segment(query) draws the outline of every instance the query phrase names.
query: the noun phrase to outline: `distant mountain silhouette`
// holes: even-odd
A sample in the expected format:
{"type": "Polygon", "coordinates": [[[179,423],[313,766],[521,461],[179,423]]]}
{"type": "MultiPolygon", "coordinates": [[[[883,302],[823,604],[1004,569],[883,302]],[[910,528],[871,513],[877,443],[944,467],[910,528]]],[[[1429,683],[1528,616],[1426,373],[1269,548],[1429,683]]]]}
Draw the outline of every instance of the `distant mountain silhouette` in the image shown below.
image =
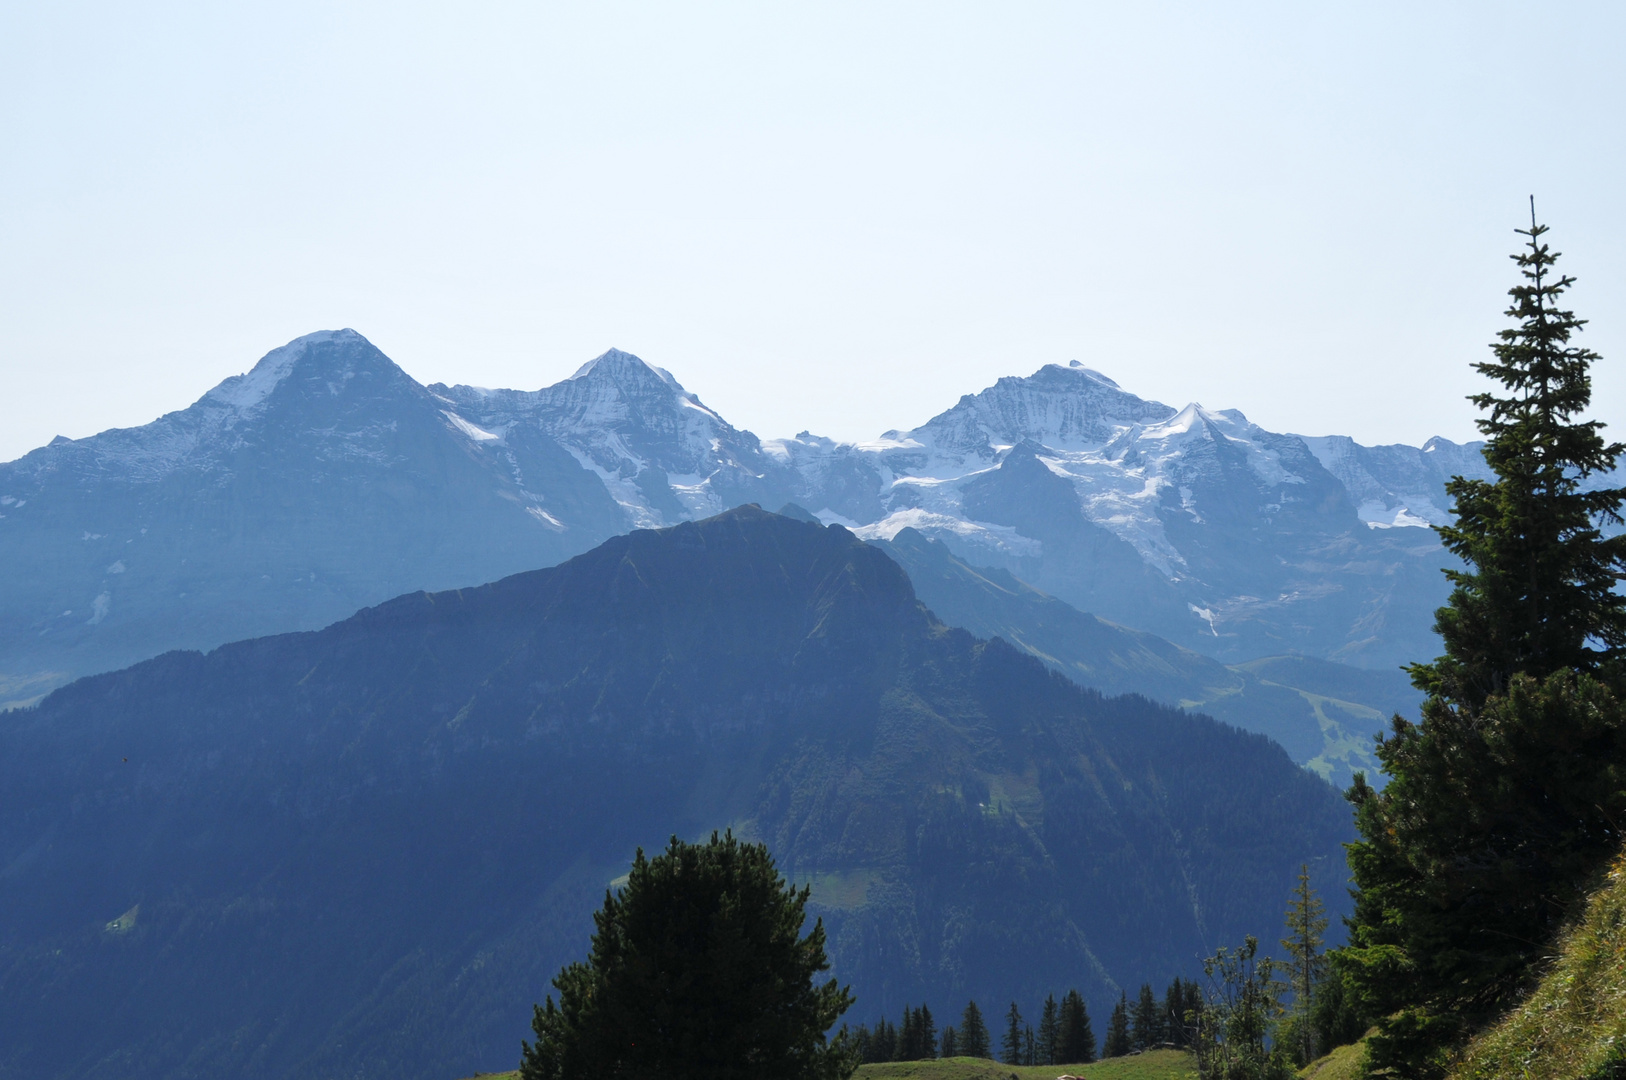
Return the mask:
{"type": "Polygon", "coordinates": [[[792,878],[811,882],[840,978],[852,982],[865,1016],[923,1001],[951,1010],[972,994],[990,1005],[1078,985],[1102,1016],[1122,988],[1194,973],[1201,955],[1248,932],[1273,939],[1297,865],[1310,861],[1329,901],[1339,902],[1350,814],[1334,789],[1298,767],[1270,740],[1145,701],[1085,691],[1011,646],[943,626],[920,604],[900,566],[850,533],[744,507],[703,521],[618,537],[566,563],[471,589],[405,595],[325,629],[158,657],[124,671],[83,679],[0,721],[0,1072],[29,1077],[445,1077],[513,1065],[534,1002],[560,964],[583,954],[592,912],[635,848],[727,826],[767,842],[792,878]]]}
{"type": "Polygon", "coordinates": [[[1483,473],[1476,445],[1362,447],[1342,437],[1308,438],[1266,432],[1234,410],[1180,409],[1138,397],[1087,367],[1050,364],[968,396],[921,426],[857,444],[803,434],[769,441],[733,426],[664,370],[613,348],[554,385],[529,391],[418,384],[356,331],[342,329],[302,336],[182,409],[143,426],[60,440],[0,466],[0,705],[29,700],[75,676],[113,669],[176,648],[208,648],[244,637],[316,628],[406,591],[460,587],[559,562],[624,531],[707,517],[741,503],[798,504],[869,539],[890,539],[907,527],[942,541],[970,565],[999,567],[1079,608],[1232,664],[1288,651],[1383,670],[1436,653],[1431,614],[1446,596],[1445,553],[1425,524],[1448,519],[1443,480],[1454,472],[1483,473]]]}

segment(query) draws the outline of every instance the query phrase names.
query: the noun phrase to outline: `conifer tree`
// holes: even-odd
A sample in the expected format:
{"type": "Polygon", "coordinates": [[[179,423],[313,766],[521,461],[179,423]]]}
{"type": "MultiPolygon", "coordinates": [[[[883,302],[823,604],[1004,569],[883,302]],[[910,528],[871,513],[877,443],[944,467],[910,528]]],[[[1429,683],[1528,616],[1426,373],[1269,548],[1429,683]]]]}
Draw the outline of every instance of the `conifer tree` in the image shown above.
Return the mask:
{"type": "Polygon", "coordinates": [[[1091,1064],[1096,1058],[1096,1041],[1084,1001],[1077,990],[1073,989],[1066,994],[1060,1006],[1058,1028],[1058,1064],[1091,1064]]]}
{"type": "Polygon", "coordinates": [[[1111,1015],[1102,1051],[1102,1058],[1120,1057],[1131,1053],[1132,1047],[1126,994],[1121,993],[1120,1002],[1115,1006],[1111,1015]]]}
{"type": "Polygon", "coordinates": [[[1131,1025],[1132,1030],[1131,1039],[1133,1048],[1139,1052],[1150,1049],[1164,1042],[1163,1012],[1149,984],[1143,984],[1132,1012],[1131,1025]]]}
{"type": "Polygon", "coordinates": [[[950,1058],[959,1056],[959,1050],[956,1030],[953,1025],[946,1025],[941,1033],[940,1046],[940,1053],[943,1058],[950,1058]]]}
{"type": "Polygon", "coordinates": [[[878,1024],[875,1038],[876,1054],[875,1060],[879,1062],[888,1062],[897,1060],[898,1047],[899,1043],[897,1030],[891,1023],[883,1018],[878,1024]]]}
{"type": "Polygon", "coordinates": [[[624,888],[608,892],[595,922],[588,960],[565,967],[553,981],[560,996],[534,1008],[533,1026],[538,1042],[523,1044],[520,1074],[526,1080],[562,1080],[567,1077],[657,1075],[674,1080],[773,1077],[832,1080],[852,1072],[845,1030],[832,1041],[826,1034],[853,1000],[833,979],[820,984],[814,978],[827,969],[822,922],[802,936],[809,890],[786,883],[765,846],[714,833],[709,843],[687,844],[674,837],[665,851],[650,860],[639,850],[624,888]]]}
{"type": "Polygon", "coordinates": [[[1352,791],[1363,841],[1350,856],[1360,892],[1352,943],[1341,964],[1372,1014],[1388,1016],[1373,1044],[1374,1060],[1423,1075],[1438,1071],[1446,1049],[1515,995],[1529,963],[1549,939],[1593,865],[1618,844],[1623,732],[1619,705],[1622,599],[1610,592],[1622,565],[1619,540],[1603,540],[1595,525],[1618,514],[1620,491],[1581,491],[1580,480],[1612,466],[1620,447],[1604,445],[1595,423],[1571,422],[1589,401],[1588,366],[1595,355],[1567,344],[1582,322],[1555,304],[1571,279],[1547,277],[1554,259],[1533,219],[1510,314],[1521,321],[1495,344],[1496,361],[1478,367],[1507,388],[1511,396],[1478,395],[1495,483],[1453,481],[1459,517],[1444,539],[1472,568],[1452,575],[1456,587],[1438,622],[1448,654],[1413,671],[1415,681],[1430,694],[1420,726],[1399,722],[1378,752],[1393,780],[1381,796],[1361,782],[1352,791]]]}
{"type": "Polygon", "coordinates": [[[1307,864],[1302,864],[1298,882],[1292,893],[1285,919],[1288,935],[1279,940],[1289,956],[1283,966],[1288,975],[1287,983],[1294,999],[1289,1027],[1295,1042],[1295,1054],[1302,1065],[1319,1057],[1316,1028],[1313,1022],[1315,992],[1327,973],[1327,961],[1323,951],[1325,930],[1329,924],[1322,901],[1311,887],[1307,864]]]}
{"type": "Polygon", "coordinates": [[[928,1007],[923,1004],[918,1011],[916,1019],[916,1026],[920,1052],[920,1059],[934,1059],[937,1055],[937,1035],[934,1020],[928,1007]]]}
{"type": "Polygon", "coordinates": [[[911,1061],[920,1059],[919,1033],[916,1024],[916,1012],[906,1004],[903,1011],[902,1021],[898,1031],[898,1044],[895,1060],[902,1061],[911,1061]]]}
{"type": "Polygon", "coordinates": [[[1059,1006],[1051,993],[1046,999],[1042,1009],[1040,1022],[1038,1028],[1038,1064],[1050,1065],[1061,1063],[1057,1057],[1059,1030],[1059,1006]]]}
{"type": "Polygon", "coordinates": [[[962,1014],[959,1036],[960,1050],[961,1055],[981,1059],[991,1059],[989,1032],[975,1000],[969,1001],[962,1014]]]}
{"type": "Polygon", "coordinates": [[[1469,710],[1506,691],[1511,676],[1521,673],[1540,679],[1560,670],[1619,673],[1618,663],[1626,653],[1626,599],[1614,591],[1626,561],[1626,535],[1605,540],[1598,527],[1602,521],[1619,522],[1624,489],[1585,490],[1583,482],[1591,475],[1610,473],[1626,446],[1604,443],[1602,422],[1576,419],[1591,403],[1590,365],[1599,355],[1569,342],[1586,323],[1557,304],[1575,279],[1550,273],[1559,255],[1541,241],[1548,227],[1536,223],[1533,204],[1526,251],[1514,256],[1526,283],[1509,290],[1515,301],[1505,314],[1520,321],[1499,334],[1492,360],[1474,365],[1479,372],[1504,386],[1506,397],[1485,391],[1470,398],[1487,416],[1477,422],[1488,441],[1483,453],[1497,480],[1452,479],[1446,490],[1455,500],[1456,523],[1438,528],[1444,544],[1471,568],[1445,571],[1455,588],[1435,623],[1447,650],[1438,660],[1410,668],[1419,689],[1469,710]]]}
{"type": "Polygon", "coordinates": [[[1626,822],[1626,716],[1619,705],[1626,634],[1626,598],[1614,591],[1626,566],[1626,536],[1604,538],[1599,525],[1621,521],[1622,489],[1589,489],[1588,478],[1611,471],[1623,446],[1604,443],[1599,422],[1578,419],[1590,404],[1590,366],[1597,354],[1569,343],[1584,322],[1559,305],[1573,279],[1553,273],[1555,260],[1533,211],[1508,314],[1515,322],[1492,346],[1495,359],[1475,366],[1503,389],[1474,396],[1494,481],[1452,479],[1456,521],[1439,530],[1444,544],[1467,565],[1447,573],[1454,588],[1436,623],[1446,654],[1411,668],[1414,683],[1428,694],[1419,724],[1396,717],[1376,752],[1391,780],[1380,793],[1358,776],[1350,792],[1361,840],[1350,848],[1350,866],[1358,888],[1349,946],[1337,957],[1340,976],[1359,996],[1359,1011],[1380,1022],[1369,1049],[1372,1066],[1423,1079],[1442,1075],[1453,1047],[1517,998],[1532,962],[1544,954],[1590,875],[1622,843],[1618,823],[1626,822]]]}
{"type": "Polygon", "coordinates": [[[1023,1019],[1016,1004],[1013,1000],[1010,1005],[1007,1016],[1007,1030],[1002,1040],[1003,1062],[1007,1064],[1020,1065],[1024,1063],[1025,1048],[1023,1019]]]}
{"type": "Polygon", "coordinates": [[[1032,1025],[1026,1025],[1024,1035],[1024,1050],[1022,1064],[1029,1066],[1038,1064],[1037,1040],[1032,1025]]]}

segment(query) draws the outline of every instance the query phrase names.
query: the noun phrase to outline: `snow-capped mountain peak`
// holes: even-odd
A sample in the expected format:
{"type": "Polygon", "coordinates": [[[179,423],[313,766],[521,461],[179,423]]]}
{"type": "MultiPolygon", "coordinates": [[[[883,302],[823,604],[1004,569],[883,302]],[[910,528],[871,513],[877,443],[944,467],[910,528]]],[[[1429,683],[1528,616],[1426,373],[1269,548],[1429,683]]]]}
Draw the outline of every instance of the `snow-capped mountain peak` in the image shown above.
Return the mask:
{"type": "Polygon", "coordinates": [[[955,406],[910,432],[887,432],[882,439],[903,443],[912,440],[958,463],[972,457],[991,463],[1001,450],[1027,439],[1060,449],[1078,450],[1100,447],[1132,424],[1165,422],[1176,412],[1160,402],[1148,401],[1122,390],[1113,380],[1074,361],[1074,365],[1046,364],[1031,376],[1000,378],[995,385],[977,394],[963,396],[955,406]]]}
{"type": "Polygon", "coordinates": [[[204,400],[228,406],[243,413],[263,405],[267,398],[302,364],[308,362],[314,353],[332,355],[336,350],[323,350],[322,346],[371,346],[364,337],[351,328],[334,331],[321,331],[301,336],[268,353],[246,373],[225,379],[206,394],[204,400]]]}

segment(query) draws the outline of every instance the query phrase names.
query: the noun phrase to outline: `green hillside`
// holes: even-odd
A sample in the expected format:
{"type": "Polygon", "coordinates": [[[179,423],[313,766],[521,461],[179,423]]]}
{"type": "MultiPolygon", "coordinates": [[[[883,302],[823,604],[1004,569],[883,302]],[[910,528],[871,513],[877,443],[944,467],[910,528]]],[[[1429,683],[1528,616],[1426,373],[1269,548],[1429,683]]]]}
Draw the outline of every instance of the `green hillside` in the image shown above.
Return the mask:
{"type": "Polygon", "coordinates": [[[1604,1080],[1626,1076],[1626,857],[1624,853],[1615,863],[1603,887],[1593,896],[1581,921],[1564,936],[1557,961],[1524,1004],[1473,1043],[1454,1074],[1454,1080],[1489,1080],[1506,1076],[1530,1080],[1604,1080]]]}
{"type": "MultiPolygon", "coordinates": [[[[855,1080],[1011,1080],[1052,1080],[1064,1074],[1082,1077],[1088,1080],[1184,1080],[1197,1076],[1194,1057],[1187,1051],[1158,1050],[1085,1065],[1061,1066],[1012,1066],[981,1059],[962,1057],[924,1061],[880,1063],[861,1066],[854,1075],[855,1080]]],[[[517,1080],[519,1073],[478,1074],[471,1080],[517,1080]]]]}
{"type": "Polygon", "coordinates": [[[1330,1053],[1302,1068],[1298,1074],[1301,1080],[1366,1080],[1366,1042],[1364,1038],[1356,1043],[1334,1048],[1330,1053]]]}
{"type": "Polygon", "coordinates": [[[880,1063],[861,1066],[854,1075],[855,1080],[1028,1080],[1052,1080],[1061,1075],[1071,1075],[1093,1080],[1183,1080],[1197,1076],[1194,1056],[1186,1051],[1159,1050],[1083,1065],[1012,1066],[982,1059],[962,1057],[924,1061],[880,1063]]]}

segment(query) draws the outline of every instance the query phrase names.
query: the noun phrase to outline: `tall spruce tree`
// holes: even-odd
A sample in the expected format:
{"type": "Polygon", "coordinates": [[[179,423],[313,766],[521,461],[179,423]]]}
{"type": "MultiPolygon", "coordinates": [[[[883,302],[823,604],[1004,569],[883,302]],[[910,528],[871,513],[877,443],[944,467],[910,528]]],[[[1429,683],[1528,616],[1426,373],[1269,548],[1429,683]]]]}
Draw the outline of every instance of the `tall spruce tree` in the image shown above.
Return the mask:
{"type": "Polygon", "coordinates": [[[918,1011],[915,1022],[920,1050],[920,1059],[934,1059],[937,1055],[937,1035],[935,1023],[929,1008],[924,1003],[918,1011]]]}
{"type": "Polygon", "coordinates": [[[1002,1040],[1002,1061],[1007,1064],[1018,1065],[1024,1064],[1025,1055],[1024,1022],[1017,1005],[1013,1000],[1008,1010],[1006,1031],[1002,1040]]]}
{"type": "Polygon", "coordinates": [[[946,1025],[942,1031],[940,1041],[940,1053],[943,1058],[952,1058],[960,1055],[956,1029],[953,1025],[946,1025]]]}
{"type": "Polygon", "coordinates": [[[1350,793],[1361,838],[1349,851],[1357,891],[1349,943],[1335,965],[1366,1016],[1382,1018],[1369,1050],[1373,1067],[1420,1079],[1442,1075],[1456,1045],[1516,999],[1591,875],[1622,842],[1617,823],[1626,822],[1626,720],[1619,700],[1626,635],[1626,598],[1614,591],[1626,566],[1626,536],[1604,537],[1599,525],[1621,520],[1622,488],[1593,488],[1588,479],[1611,471],[1623,446],[1604,442],[1599,422],[1578,419],[1589,405],[1592,352],[1569,343],[1584,322],[1559,305],[1573,279],[1553,273],[1555,260],[1533,211],[1508,314],[1516,322],[1493,343],[1494,360],[1475,365],[1502,390],[1474,395],[1494,481],[1452,479],[1456,521],[1439,530],[1445,545],[1467,565],[1448,572],[1454,591],[1436,617],[1445,655],[1410,669],[1414,683],[1428,694],[1419,724],[1397,717],[1376,752],[1391,780],[1380,793],[1358,775],[1350,793]]]}
{"type": "Polygon", "coordinates": [[[1325,931],[1329,924],[1322,901],[1311,887],[1307,864],[1302,864],[1298,881],[1291,895],[1285,919],[1288,935],[1280,940],[1289,957],[1283,965],[1293,1000],[1291,1012],[1287,1027],[1295,1044],[1294,1052],[1301,1065],[1314,1060],[1319,1054],[1317,1031],[1313,1021],[1315,993],[1327,972],[1327,960],[1323,951],[1325,931]]]}
{"type": "Polygon", "coordinates": [[[1144,1051],[1157,1046],[1164,1041],[1163,1012],[1150,984],[1143,984],[1132,1012],[1131,1020],[1132,1030],[1131,1041],[1135,1051],[1144,1051]]]}
{"type": "Polygon", "coordinates": [[[1059,1007],[1053,995],[1049,993],[1042,1008],[1040,1022],[1038,1028],[1038,1063],[1047,1065],[1060,1063],[1057,1056],[1059,1029],[1059,1007]]]}
{"type": "Polygon", "coordinates": [[[975,1001],[971,999],[966,1006],[962,1014],[959,1032],[960,1054],[964,1056],[981,1059],[991,1059],[990,1036],[981,1012],[975,1001]]]}
{"type": "Polygon", "coordinates": [[[902,1021],[898,1029],[898,1047],[895,1060],[904,1061],[920,1060],[921,1055],[919,1034],[917,1023],[918,1011],[910,1008],[906,1002],[903,1012],[902,1021]]]}
{"type": "Polygon", "coordinates": [[[1096,1042],[1085,1004],[1079,992],[1074,988],[1065,995],[1060,1005],[1057,1036],[1058,1046],[1055,1064],[1090,1064],[1096,1059],[1096,1042]]]}
{"type": "Polygon", "coordinates": [[[1121,998],[1111,1014],[1102,1050],[1102,1058],[1120,1057],[1129,1054],[1133,1048],[1130,1030],[1128,1008],[1126,994],[1121,993],[1121,998]]]}

